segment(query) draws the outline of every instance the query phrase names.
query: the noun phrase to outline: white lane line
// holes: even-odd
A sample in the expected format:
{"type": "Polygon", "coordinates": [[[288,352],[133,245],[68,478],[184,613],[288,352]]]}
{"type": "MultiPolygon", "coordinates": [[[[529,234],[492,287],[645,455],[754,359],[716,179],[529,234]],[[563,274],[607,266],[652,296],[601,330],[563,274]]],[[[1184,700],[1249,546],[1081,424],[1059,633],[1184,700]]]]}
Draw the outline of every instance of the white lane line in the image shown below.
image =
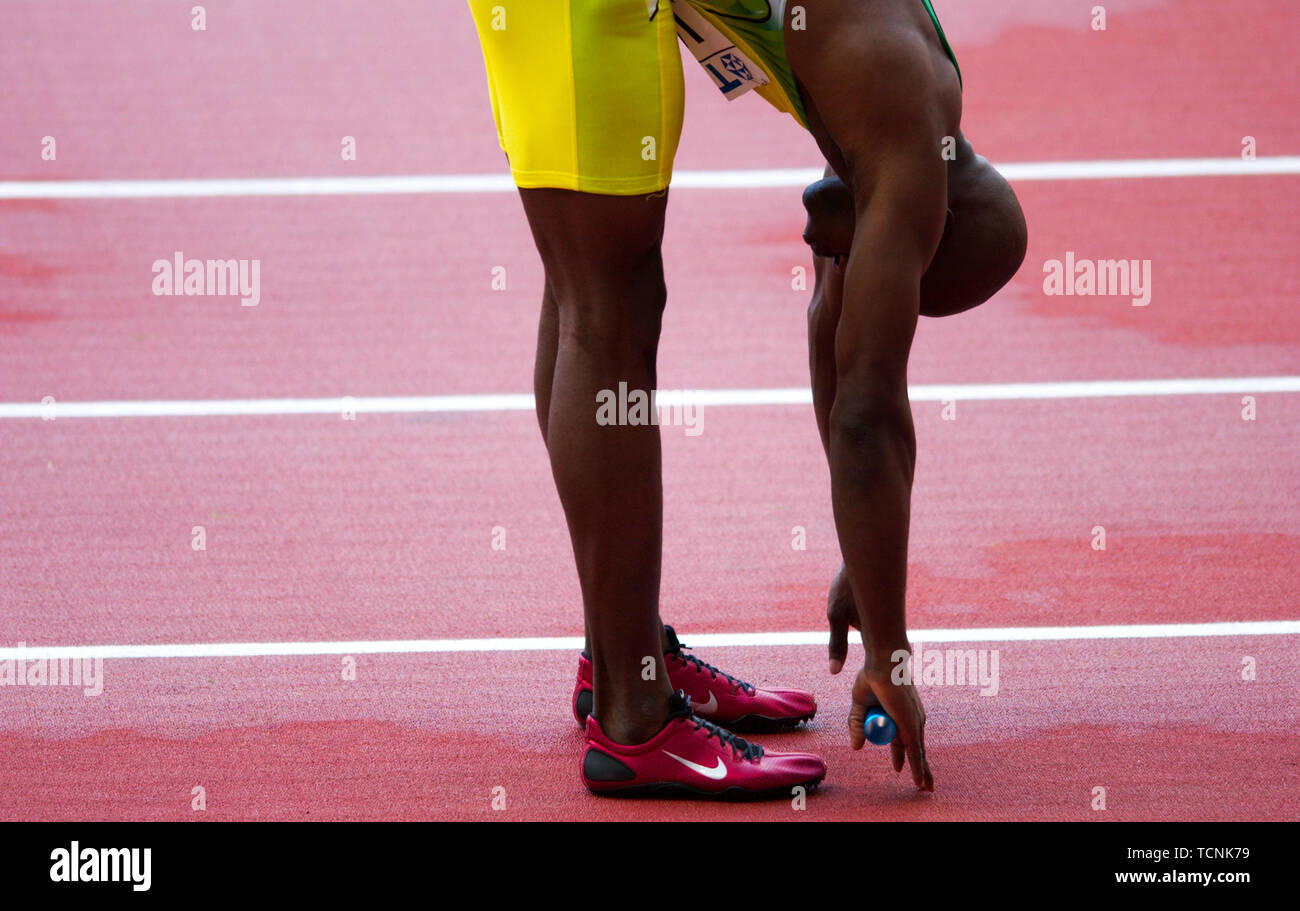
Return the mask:
{"type": "MultiPolygon", "coordinates": [[[[225,178],[137,180],[0,181],[0,199],[124,199],[251,196],[313,196],[383,194],[503,193],[516,190],[508,173],[332,177],[225,178]]],[[[1009,181],[1022,181],[1284,175],[1300,173],[1300,156],[1269,156],[1247,161],[1239,158],[1189,158],[1006,163],[997,167],[1009,181]]],[[[821,167],[731,170],[680,170],[673,174],[673,189],[746,189],[802,187],[823,176],[821,167]]]]}
{"type": "MultiPolygon", "coordinates": [[[[545,638],[510,638],[213,643],[0,647],[0,661],[102,658],[107,659],[256,657],[330,655],[581,650],[582,637],[553,637],[545,638]]],[[[909,631],[912,643],[1065,641],[1070,640],[1122,640],[1293,635],[1300,634],[1300,620],[1164,624],[933,629],[909,631]]],[[[692,645],[711,647],[824,646],[829,635],[824,631],[704,634],[687,636],[692,645]]]]}
{"type": "MultiPolygon", "coordinates": [[[[533,411],[535,398],[530,394],[496,394],[288,399],[171,400],[29,403],[0,403],[0,418],[17,419],[105,418],[187,416],[240,416],[363,413],[409,413],[533,411]]],[[[912,401],[945,401],[1018,400],[1290,392],[1300,391],[1300,376],[1080,381],[1032,383],[912,385],[908,393],[912,401]]],[[[812,403],[810,389],[803,387],[763,389],[665,390],[658,392],[657,404],[668,407],[683,405],[705,406],[804,405],[812,403]]]]}

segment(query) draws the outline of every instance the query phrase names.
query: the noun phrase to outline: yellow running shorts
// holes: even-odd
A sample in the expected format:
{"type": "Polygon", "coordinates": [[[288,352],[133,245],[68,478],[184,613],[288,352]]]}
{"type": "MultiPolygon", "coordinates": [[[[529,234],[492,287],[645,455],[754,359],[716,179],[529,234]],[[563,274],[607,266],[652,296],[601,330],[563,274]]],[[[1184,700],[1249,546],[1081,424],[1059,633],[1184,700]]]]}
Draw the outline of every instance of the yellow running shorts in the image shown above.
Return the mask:
{"type": "Polygon", "coordinates": [[[507,156],[515,182],[521,188],[558,188],[599,194],[632,195],[659,192],[669,185],[683,118],[683,76],[670,0],[468,0],[480,38],[499,141],[507,156]]]}

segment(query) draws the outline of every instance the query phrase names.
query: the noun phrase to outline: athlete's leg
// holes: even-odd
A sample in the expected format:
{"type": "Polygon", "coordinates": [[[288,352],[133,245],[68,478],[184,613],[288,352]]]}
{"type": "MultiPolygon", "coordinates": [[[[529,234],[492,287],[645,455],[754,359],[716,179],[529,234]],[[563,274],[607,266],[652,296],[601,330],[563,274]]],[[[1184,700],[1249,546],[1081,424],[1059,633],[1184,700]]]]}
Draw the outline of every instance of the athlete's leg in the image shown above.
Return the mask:
{"type": "Polygon", "coordinates": [[[672,16],[629,0],[530,0],[526,3],[469,0],[483,50],[498,139],[509,160],[546,273],[534,376],[537,416],[571,534],[582,589],[594,676],[599,685],[599,719],[609,737],[634,740],[655,732],[667,716],[668,691],[657,618],[661,508],[657,428],[597,425],[597,393],[620,385],[651,391],[664,289],[659,253],[666,195],[682,119],[682,79],[672,16]],[[651,681],[642,679],[642,658],[654,657],[660,668],[651,681]]]}
{"type": "Polygon", "coordinates": [[[555,483],[566,515],[581,584],[595,678],[595,710],[606,734],[618,742],[635,743],[649,738],[664,725],[670,692],[663,659],[657,611],[662,530],[662,493],[658,426],[601,426],[596,419],[598,392],[620,388],[654,390],[660,322],[666,296],[660,249],[667,196],[609,196],[550,189],[521,190],[524,207],[545,267],[549,299],[555,304],[555,356],[543,422],[555,483]],[[654,680],[643,679],[643,661],[648,655],[657,661],[654,680]]]}
{"type": "MultiPolygon", "coordinates": [[[[549,281],[546,281],[540,313],[534,375],[534,390],[536,412],[542,436],[549,450],[548,425],[552,385],[555,369],[559,339],[559,316],[557,302],[549,281]]],[[[671,644],[661,619],[658,623],[661,651],[666,651],[671,644]]],[[[588,655],[593,654],[590,630],[584,619],[584,649],[588,655]]]]}
{"type": "Polygon", "coordinates": [[[538,335],[534,369],[534,392],[536,413],[544,443],[548,442],[548,420],[552,384],[557,354],[559,326],[557,304],[549,280],[545,284],[539,319],[538,335]]]}

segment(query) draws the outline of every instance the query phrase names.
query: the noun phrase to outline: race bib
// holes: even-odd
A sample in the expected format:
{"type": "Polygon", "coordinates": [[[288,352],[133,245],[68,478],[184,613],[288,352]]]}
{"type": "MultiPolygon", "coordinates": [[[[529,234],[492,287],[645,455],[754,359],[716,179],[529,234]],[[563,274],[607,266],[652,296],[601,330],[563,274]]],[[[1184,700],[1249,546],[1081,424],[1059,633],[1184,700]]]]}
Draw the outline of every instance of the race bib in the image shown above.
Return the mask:
{"type": "Polygon", "coordinates": [[[715,26],[686,0],[674,0],[673,11],[679,38],[709,75],[727,100],[734,100],[752,89],[765,85],[769,81],[764,71],[756,65],[742,52],[715,26]]]}

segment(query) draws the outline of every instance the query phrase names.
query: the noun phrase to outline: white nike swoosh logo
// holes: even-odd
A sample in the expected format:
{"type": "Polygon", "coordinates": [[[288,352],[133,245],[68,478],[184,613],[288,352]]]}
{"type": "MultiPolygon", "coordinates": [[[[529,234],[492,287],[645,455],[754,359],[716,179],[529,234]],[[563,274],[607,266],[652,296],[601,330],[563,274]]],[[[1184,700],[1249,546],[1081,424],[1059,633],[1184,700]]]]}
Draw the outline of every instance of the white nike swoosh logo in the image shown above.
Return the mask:
{"type": "Polygon", "coordinates": [[[718,708],[718,702],[714,693],[709,692],[709,702],[702,704],[696,704],[692,701],[692,711],[702,714],[711,714],[716,712],[718,708]]]}
{"type": "Polygon", "coordinates": [[[717,757],[717,766],[713,769],[686,759],[664,750],[665,754],[687,767],[703,776],[713,780],[723,780],[728,773],[722,757],[717,757]]]}

